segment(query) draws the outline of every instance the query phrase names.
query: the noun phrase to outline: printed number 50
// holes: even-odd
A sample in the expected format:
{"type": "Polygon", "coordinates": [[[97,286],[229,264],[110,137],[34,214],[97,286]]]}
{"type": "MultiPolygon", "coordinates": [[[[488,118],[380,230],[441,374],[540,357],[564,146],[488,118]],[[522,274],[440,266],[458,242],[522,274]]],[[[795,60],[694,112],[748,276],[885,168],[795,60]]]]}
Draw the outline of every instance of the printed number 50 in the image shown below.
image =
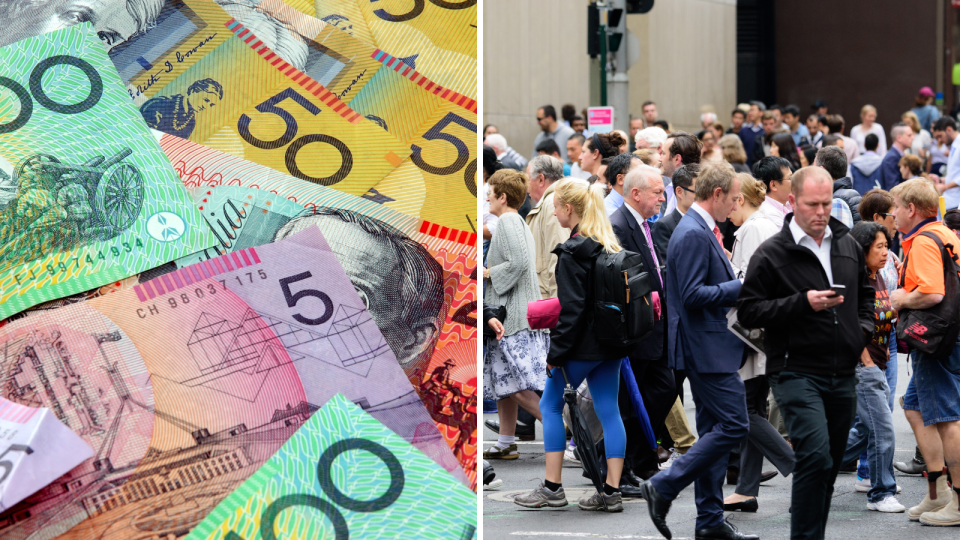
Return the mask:
{"type": "MultiPolygon", "coordinates": [[[[18,451],[23,452],[28,455],[32,454],[33,450],[27,445],[14,444],[7,448],[0,456],[0,458],[12,451],[18,451]]],[[[11,472],[14,464],[9,460],[0,461],[0,468],[5,469],[1,477],[0,475],[0,485],[4,482],[11,472]]]]}
{"type": "Polygon", "coordinates": [[[475,159],[468,167],[469,155],[469,148],[463,141],[448,133],[444,133],[442,129],[451,124],[456,124],[471,131],[475,138],[477,129],[476,124],[453,113],[449,113],[423,135],[424,140],[443,140],[449,142],[457,151],[457,156],[454,162],[448,166],[437,166],[427,163],[422,156],[422,147],[415,145],[411,145],[412,152],[411,159],[415,165],[426,172],[441,176],[451,175],[458,172],[466,166],[467,168],[464,179],[465,184],[472,194],[476,197],[476,184],[475,177],[477,164],[475,159]]]}
{"type": "Polygon", "coordinates": [[[320,291],[313,289],[305,289],[295,293],[290,290],[290,284],[313,277],[311,273],[308,271],[299,274],[280,279],[279,283],[288,307],[295,307],[300,300],[306,297],[313,297],[319,299],[324,305],[324,312],[320,317],[314,318],[310,318],[298,313],[292,315],[295,320],[304,324],[311,325],[319,325],[329,320],[333,313],[333,305],[331,300],[328,295],[320,291]]]}

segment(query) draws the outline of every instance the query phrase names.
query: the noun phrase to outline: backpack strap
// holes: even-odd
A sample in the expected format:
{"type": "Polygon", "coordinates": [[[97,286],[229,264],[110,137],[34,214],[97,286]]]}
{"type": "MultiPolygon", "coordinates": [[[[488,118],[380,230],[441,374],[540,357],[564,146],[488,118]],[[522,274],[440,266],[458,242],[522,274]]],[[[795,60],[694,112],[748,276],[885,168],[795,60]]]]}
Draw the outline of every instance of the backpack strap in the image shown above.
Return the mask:
{"type": "Polygon", "coordinates": [[[952,243],[944,244],[941,238],[937,235],[930,231],[925,231],[921,233],[921,235],[932,239],[940,249],[943,266],[945,273],[951,271],[948,267],[948,261],[952,261],[954,268],[954,272],[957,272],[958,256],[954,251],[954,247],[952,243]]]}

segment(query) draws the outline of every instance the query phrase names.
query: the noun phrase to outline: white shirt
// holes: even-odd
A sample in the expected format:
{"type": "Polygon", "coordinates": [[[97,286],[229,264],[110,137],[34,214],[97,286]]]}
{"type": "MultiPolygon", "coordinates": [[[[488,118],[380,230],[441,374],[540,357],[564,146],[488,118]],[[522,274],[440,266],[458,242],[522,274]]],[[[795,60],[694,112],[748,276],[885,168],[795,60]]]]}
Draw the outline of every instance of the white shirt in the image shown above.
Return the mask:
{"type": "Polygon", "coordinates": [[[778,230],[782,229],[785,216],[792,211],[788,202],[786,205],[778,202],[768,195],[757,211],[765,218],[776,226],[778,230]]]}
{"type": "Polygon", "coordinates": [[[833,284],[832,268],[830,254],[832,239],[832,231],[829,224],[825,230],[823,238],[819,246],[813,238],[803,231],[794,218],[789,225],[790,231],[797,245],[808,248],[818,259],[828,278],[829,284],[833,284]]]}
{"type": "Polygon", "coordinates": [[[576,178],[587,180],[592,176],[590,173],[583,171],[580,167],[579,163],[573,163],[571,166],[570,176],[576,178]]]}
{"type": "Polygon", "coordinates": [[[945,181],[948,183],[953,182],[959,183],[957,187],[950,188],[943,193],[947,210],[957,208],[960,203],[960,136],[958,136],[951,145],[949,154],[947,160],[947,168],[945,181]]]}
{"type": "Polygon", "coordinates": [[[708,229],[712,234],[714,229],[716,225],[714,218],[704,209],[696,202],[691,205],[690,209],[695,211],[703,218],[706,223],[708,229]]]}
{"type": "Polygon", "coordinates": [[[880,124],[874,122],[869,129],[864,129],[862,124],[853,127],[850,132],[850,137],[854,139],[858,145],[858,150],[861,155],[866,152],[865,143],[865,137],[869,134],[875,134],[878,138],[878,146],[876,151],[880,156],[884,156],[888,149],[886,138],[884,130],[880,124]]]}
{"type": "MultiPolygon", "coordinates": [[[[647,233],[649,226],[645,227],[642,224],[647,220],[642,215],[629,204],[624,202],[623,205],[627,207],[629,211],[637,222],[644,234],[648,246],[654,246],[653,239],[647,233]]],[[[655,264],[659,267],[659,262],[655,250],[651,250],[653,255],[655,264]]]]}

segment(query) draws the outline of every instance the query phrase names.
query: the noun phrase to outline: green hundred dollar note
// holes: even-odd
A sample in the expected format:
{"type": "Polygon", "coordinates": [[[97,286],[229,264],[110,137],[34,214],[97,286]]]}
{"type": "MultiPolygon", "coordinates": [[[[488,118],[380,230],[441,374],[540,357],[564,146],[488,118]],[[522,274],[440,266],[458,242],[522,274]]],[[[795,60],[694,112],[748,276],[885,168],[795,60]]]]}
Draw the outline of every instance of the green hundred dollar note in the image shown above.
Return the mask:
{"type": "Polygon", "coordinates": [[[476,537],[477,513],[476,496],[428,458],[339,393],[304,423],[287,443],[251,477],[223,501],[187,536],[187,540],[244,540],[288,538],[401,538],[469,540],[476,537]]]}
{"type": "Polygon", "coordinates": [[[159,145],[134,106],[92,25],[85,24],[26,39],[0,49],[0,320],[33,305],[107,284],[213,245],[214,240],[159,145]]]}

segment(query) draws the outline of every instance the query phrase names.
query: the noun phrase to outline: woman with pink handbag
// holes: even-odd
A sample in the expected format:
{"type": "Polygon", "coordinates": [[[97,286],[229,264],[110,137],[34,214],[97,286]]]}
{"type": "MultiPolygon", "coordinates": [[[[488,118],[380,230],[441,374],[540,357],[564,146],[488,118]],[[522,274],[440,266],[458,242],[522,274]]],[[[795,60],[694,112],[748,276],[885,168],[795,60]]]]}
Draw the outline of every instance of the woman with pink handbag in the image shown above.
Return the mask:
{"type": "Polygon", "coordinates": [[[562,507],[568,504],[561,483],[561,475],[566,439],[562,416],[565,381],[558,368],[564,368],[570,385],[576,389],[586,378],[594,400],[594,407],[603,428],[606,449],[607,475],[602,491],[580,500],[579,507],[583,510],[618,512],[623,510],[619,486],[626,446],[626,436],[618,405],[618,397],[622,351],[609,351],[599,345],[593,326],[591,291],[588,280],[596,259],[603,250],[612,253],[622,250],[605,213],[602,184],[590,186],[581,180],[567,178],[558,182],[555,189],[555,213],[562,226],[572,230],[573,236],[554,250],[558,255],[556,274],[560,309],[557,323],[550,336],[550,347],[547,363],[554,376],[547,380],[540,403],[541,407],[546,458],[546,478],[536,490],[515,498],[516,504],[529,508],[562,507]]]}

